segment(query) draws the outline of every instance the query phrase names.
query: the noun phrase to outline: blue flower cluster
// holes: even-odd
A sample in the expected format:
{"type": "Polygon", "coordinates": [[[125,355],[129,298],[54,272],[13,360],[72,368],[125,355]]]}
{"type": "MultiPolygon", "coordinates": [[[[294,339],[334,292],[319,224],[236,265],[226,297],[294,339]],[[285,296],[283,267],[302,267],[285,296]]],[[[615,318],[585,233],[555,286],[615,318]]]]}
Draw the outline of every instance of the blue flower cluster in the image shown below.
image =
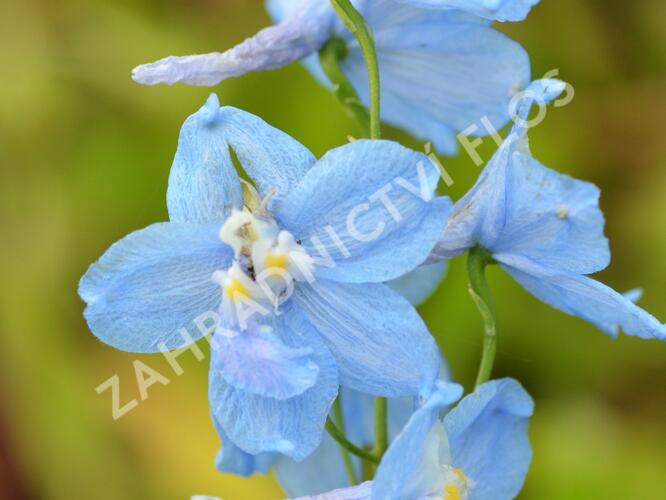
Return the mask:
{"type": "MultiPolygon", "coordinates": [[[[222,471],[246,476],[274,469],[291,497],[331,499],[511,499],[519,493],[532,458],[527,429],[534,403],[519,383],[511,379],[481,381],[470,395],[451,381],[437,346],[415,308],[440,282],[448,260],[470,251],[482,251],[487,263],[497,264],[544,303],[586,320],[614,337],[621,330],[630,335],[666,340],[666,327],[625,296],[587,276],[608,266],[610,255],[596,186],[558,173],[538,163],[529,152],[527,118],[534,103],[544,105],[565,90],[560,80],[530,80],[528,56],[521,47],[491,27],[493,21],[522,21],[536,0],[349,0],[372,30],[381,77],[382,118],[434,143],[441,152],[455,152],[455,134],[483,118],[498,129],[510,120],[510,103],[518,91],[524,93],[514,117],[515,124],[470,191],[455,204],[436,193],[440,172],[431,158],[390,141],[360,139],[332,150],[318,160],[299,142],[245,111],[220,105],[214,93],[183,125],[169,179],[167,202],[169,220],[132,233],[110,247],[81,279],[79,292],[87,305],[84,315],[93,333],[105,343],[127,352],[150,353],[178,349],[205,336],[211,342],[209,397],[213,421],[223,444],[215,464],[222,471]],[[374,397],[387,398],[387,450],[378,448],[372,429],[381,409],[372,407],[374,397]],[[195,336],[187,328],[198,325],[195,336]]],[[[205,86],[252,71],[276,68],[300,59],[320,81],[329,86],[316,54],[332,37],[345,43],[340,69],[366,105],[372,105],[362,50],[337,0],[268,0],[267,7],[276,23],[227,52],[165,59],[135,68],[133,79],[145,84],[182,82],[205,86]]]]}

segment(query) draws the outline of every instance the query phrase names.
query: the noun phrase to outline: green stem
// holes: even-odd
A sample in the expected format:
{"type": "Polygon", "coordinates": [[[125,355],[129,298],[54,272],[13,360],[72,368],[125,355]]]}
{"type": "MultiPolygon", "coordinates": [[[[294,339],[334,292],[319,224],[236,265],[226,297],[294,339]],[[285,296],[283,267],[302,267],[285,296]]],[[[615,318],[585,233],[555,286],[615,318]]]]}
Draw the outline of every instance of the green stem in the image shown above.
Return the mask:
{"type": "Polygon", "coordinates": [[[388,446],[387,414],[387,398],[377,397],[375,399],[375,444],[373,452],[375,457],[380,461],[388,446]]]}
{"type": "Polygon", "coordinates": [[[333,439],[337,441],[340,445],[351,453],[363,459],[372,463],[378,463],[379,461],[372,453],[363,449],[348,441],[342,432],[338,428],[332,419],[328,418],[326,422],[326,429],[333,439]]]}
{"type": "Polygon", "coordinates": [[[381,135],[380,116],[380,90],[379,69],[374,40],[372,33],[370,28],[360,13],[355,9],[350,0],[330,0],[333,8],[338,16],[350,31],[355,35],[360,47],[366,63],[369,83],[370,107],[370,139],[379,139],[381,135]]]}
{"type": "MultiPolygon", "coordinates": [[[[350,453],[346,448],[342,447],[340,449],[342,456],[346,473],[350,482],[351,487],[359,483],[354,469],[354,465],[351,459],[350,453]]],[[[341,403],[341,395],[339,391],[338,396],[334,402],[332,410],[334,419],[338,429],[343,436],[346,434],[344,418],[341,403]]]]}
{"type": "Polygon", "coordinates": [[[482,317],[484,329],[483,349],[475,386],[477,387],[490,379],[496,354],[496,330],[495,309],[492,295],[485,276],[485,267],[494,262],[490,253],[482,247],[474,247],[469,251],[468,260],[469,291],[482,317]]]}
{"type": "Polygon", "coordinates": [[[370,117],[367,109],[360,99],[355,89],[340,67],[340,63],[347,55],[347,45],[341,38],[333,37],[319,50],[319,60],[322,68],[327,77],[333,85],[333,91],[347,114],[358,122],[362,129],[362,133],[366,136],[370,136],[370,117]]]}

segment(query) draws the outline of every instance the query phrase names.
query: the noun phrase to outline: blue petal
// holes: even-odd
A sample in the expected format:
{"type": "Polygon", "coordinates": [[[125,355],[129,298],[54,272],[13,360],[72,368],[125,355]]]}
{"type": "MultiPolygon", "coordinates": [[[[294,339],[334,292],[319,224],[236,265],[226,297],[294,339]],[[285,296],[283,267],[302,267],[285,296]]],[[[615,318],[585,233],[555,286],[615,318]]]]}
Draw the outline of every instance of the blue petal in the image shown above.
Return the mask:
{"type": "Polygon", "coordinates": [[[401,277],[385,283],[395,291],[407,299],[412,305],[417,306],[426,301],[435,291],[447,272],[448,266],[448,261],[443,261],[432,264],[422,265],[401,277]]]}
{"type": "Polygon", "coordinates": [[[441,9],[459,9],[490,20],[499,21],[520,21],[524,20],[532,7],[540,2],[538,0],[397,0],[401,2],[424,8],[441,9]]]}
{"type": "Polygon", "coordinates": [[[452,410],[445,417],[444,424],[448,437],[453,466],[460,469],[473,482],[472,497],[476,500],[502,500],[515,498],[521,489],[531,461],[531,450],[528,434],[528,418],[533,414],[533,403],[531,398],[517,381],[510,379],[503,379],[483,384],[476,389],[474,393],[466,397],[452,410]]]}
{"type": "Polygon", "coordinates": [[[178,330],[185,328],[192,339],[196,340],[206,334],[194,326],[193,321],[202,314],[216,312],[222,299],[219,287],[211,278],[214,271],[228,267],[232,258],[232,251],[218,239],[217,226],[202,226],[177,223],[160,223],[132,233],[110,247],[102,257],[88,269],[79,284],[79,294],[88,305],[84,314],[93,333],[101,340],[119,349],[134,352],[159,352],[161,348],[174,349],[188,343],[178,330]]]}
{"type": "Polygon", "coordinates": [[[636,305],[632,300],[601,283],[585,276],[562,272],[542,266],[520,256],[508,254],[499,254],[494,256],[508,273],[535,296],[544,302],[562,311],[589,321],[611,336],[616,337],[620,328],[627,334],[647,339],[666,340],[666,327],[648,313],[636,305]]]}
{"type": "Polygon", "coordinates": [[[219,371],[227,383],[234,387],[257,395],[279,399],[287,399],[301,394],[314,385],[318,379],[319,369],[314,360],[315,356],[312,349],[304,346],[292,347],[285,345],[281,338],[290,334],[287,329],[294,326],[284,321],[284,315],[275,320],[275,331],[269,327],[250,326],[246,331],[230,332],[220,325],[211,342],[213,368],[219,371]]]}
{"type": "Polygon", "coordinates": [[[202,108],[187,119],[181,129],[177,151],[171,168],[167,196],[167,203],[170,219],[176,222],[210,223],[217,222],[222,223],[231,213],[232,208],[241,208],[243,200],[241,185],[230,155],[227,139],[229,131],[216,95],[212,93],[202,108]]]}
{"type": "Polygon", "coordinates": [[[284,327],[276,328],[276,332],[284,332],[280,339],[290,347],[297,348],[303,346],[311,348],[314,354],[313,358],[320,370],[316,384],[298,396],[283,400],[256,395],[227,384],[219,370],[215,369],[215,363],[211,363],[209,387],[209,398],[213,414],[231,440],[246,453],[279,452],[300,461],[316,449],[320,442],[327,414],[337,393],[338,379],[335,361],[326,347],[295,308],[284,312],[280,320],[284,327]]]}
{"type": "Polygon", "coordinates": [[[338,489],[331,491],[329,491],[321,495],[300,497],[293,500],[369,500],[373,487],[373,481],[366,481],[358,485],[351,487],[338,489]]]}
{"type": "Polygon", "coordinates": [[[423,406],[413,414],[404,428],[390,446],[383,458],[375,476],[372,498],[378,500],[400,498],[418,498],[440,490],[442,485],[441,456],[446,453],[446,436],[441,433],[441,426],[437,426],[439,412],[443,407],[456,401],[462,394],[462,387],[456,384],[443,383],[439,385],[423,406]]]}
{"type": "Polygon", "coordinates": [[[366,393],[388,397],[415,395],[430,389],[438,375],[440,360],[437,346],[415,309],[403,298],[382,284],[346,284],[329,281],[319,280],[311,284],[301,283],[295,289],[294,297],[310,320],[323,337],[337,361],[342,384],[366,393]]]}
{"type": "Polygon", "coordinates": [[[225,120],[229,125],[229,143],[244,170],[254,182],[260,193],[264,197],[271,194],[272,203],[279,203],[305,175],[315,162],[315,158],[309,150],[287,134],[271,126],[259,117],[236,108],[226,106],[223,110],[225,120]]]}
{"type": "MultiPolygon", "coordinates": [[[[486,167],[474,186],[454,207],[454,213],[432,255],[448,259],[479,243],[492,252],[510,252],[522,255],[548,266],[571,272],[586,273],[595,272],[607,266],[610,259],[608,242],[603,233],[604,219],[598,205],[599,191],[595,186],[548,169],[532,158],[528,148],[525,130],[518,124],[486,167]]],[[[539,81],[529,86],[530,98],[519,110],[520,117],[526,116],[533,99],[545,101],[556,96],[561,87],[557,84],[544,84],[539,81]]]]}
{"type": "MultiPolygon", "coordinates": [[[[373,2],[366,7],[366,18],[372,27],[375,35],[380,70],[382,119],[389,123],[405,129],[418,138],[431,141],[441,153],[453,154],[457,149],[456,133],[475,126],[473,135],[488,135],[487,126],[480,121],[484,117],[497,131],[509,121],[509,104],[514,94],[527,86],[530,76],[529,56],[521,46],[476,18],[458,12],[425,10],[413,7],[373,2]],[[401,15],[386,16],[387,9],[397,9],[401,15]]],[[[348,57],[341,63],[342,70],[352,83],[364,104],[369,105],[367,73],[361,50],[354,41],[350,41],[348,57]]]]}
{"type": "Polygon", "coordinates": [[[136,82],[148,85],[163,83],[172,84],[180,82],[191,85],[212,86],[228,78],[240,76],[251,71],[269,70],[281,67],[317,51],[329,36],[333,13],[325,2],[306,2],[299,11],[279,24],[265,28],[250,38],[223,53],[216,52],[208,54],[177,57],[172,56],[133,68],[132,77],[136,82]]]}
{"type": "Polygon", "coordinates": [[[443,231],[450,208],[449,198],[434,196],[439,174],[438,168],[425,156],[389,141],[359,140],[330,151],[316,163],[275,212],[282,224],[302,241],[312,256],[325,261],[329,256],[335,262],[334,266],[321,265],[317,269],[317,276],[324,278],[357,283],[385,281],[401,276],[423,262],[443,231]]]}
{"type": "Polygon", "coordinates": [[[216,468],[221,472],[235,474],[245,477],[248,477],[256,473],[262,474],[266,474],[274,463],[277,457],[277,453],[261,453],[257,455],[252,455],[245,452],[233,443],[224,432],[218,422],[214,418],[214,424],[222,442],[222,447],[219,451],[215,460],[216,468]]]}

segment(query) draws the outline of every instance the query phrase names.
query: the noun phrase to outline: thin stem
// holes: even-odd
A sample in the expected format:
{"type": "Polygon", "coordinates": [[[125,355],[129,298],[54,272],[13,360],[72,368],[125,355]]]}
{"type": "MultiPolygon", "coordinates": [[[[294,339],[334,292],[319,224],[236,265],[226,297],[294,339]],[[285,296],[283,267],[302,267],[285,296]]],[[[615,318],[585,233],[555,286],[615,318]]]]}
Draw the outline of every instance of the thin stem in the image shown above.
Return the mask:
{"type": "Polygon", "coordinates": [[[343,447],[351,453],[367,461],[374,463],[378,463],[379,461],[372,453],[363,449],[348,441],[344,435],[329,417],[326,422],[326,429],[333,439],[335,440],[343,447]]]}
{"type": "Polygon", "coordinates": [[[380,461],[388,446],[387,414],[387,398],[377,397],[375,399],[375,439],[374,454],[380,461]]]}
{"type": "MultiPolygon", "coordinates": [[[[354,469],[354,467],[349,451],[345,447],[340,447],[346,473],[350,482],[351,487],[359,483],[354,469]]],[[[341,395],[339,391],[337,399],[333,402],[333,416],[338,429],[343,436],[346,434],[344,418],[341,403],[341,395]]]]}
{"type": "Polygon", "coordinates": [[[370,107],[370,139],[379,139],[381,135],[380,116],[380,90],[379,69],[374,40],[371,30],[360,13],[355,9],[350,0],[330,0],[332,5],[338,16],[346,26],[355,36],[358,42],[364,57],[366,63],[369,83],[370,107]]]}
{"type": "Polygon", "coordinates": [[[370,136],[370,117],[367,109],[360,99],[355,89],[342,70],[339,63],[346,57],[348,52],[346,43],[341,39],[333,36],[319,51],[319,60],[322,68],[327,77],[333,85],[333,91],[347,114],[358,122],[364,135],[370,136]]]}
{"type": "Polygon", "coordinates": [[[468,262],[469,291],[481,315],[484,326],[484,332],[483,349],[475,386],[477,387],[490,379],[495,359],[497,338],[496,331],[495,309],[492,295],[485,276],[485,269],[487,265],[493,263],[492,255],[482,247],[474,247],[469,251],[468,262]]]}

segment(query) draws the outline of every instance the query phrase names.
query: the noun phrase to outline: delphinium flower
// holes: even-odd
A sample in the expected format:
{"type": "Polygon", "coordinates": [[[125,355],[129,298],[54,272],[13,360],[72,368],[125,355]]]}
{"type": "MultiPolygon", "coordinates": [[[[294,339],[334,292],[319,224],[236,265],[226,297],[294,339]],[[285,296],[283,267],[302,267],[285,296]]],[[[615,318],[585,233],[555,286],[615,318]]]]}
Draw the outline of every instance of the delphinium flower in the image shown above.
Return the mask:
{"type": "MultiPolygon", "coordinates": [[[[476,125],[477,133],[486,133],[489,123],[498,130],[509,120],[508,105],[513,95],[529,83],[530,73],[529,57],[521,46],[490,26],[493,20],[522,20],[535,2],[522,0],[489,1],[399,2],[395,0],[359,0],[354,3],[373,31],[380,74],[382,119],[434,144],[441,153],[453,153],[456,149],[455,133],[476,125]],[[438,8],[421,8],[418,3],[438,8]],[[478,124],[483,117],[487,122],[478,124]]],[[[317,53],[328,42],[338,62],[337,72],[352,85],[355,96],[345,95],[346,104],[359,99],[367,107],[370,101],[366,68],[361,48],[352,34],[337,17],[328,0],[269,0],[266,6],[277,24],[265,29],[226,52],[167,58],[137,67],[132,74],[136,81],[146,84],[185,82],[194,85],[214,85],[225,79],[252,71],[273,69],[301,59],[319,81],[331,85],[331,72],[324,73],[319,63],[317,53]]],[[[346,83],[333,81],[338,88],[346,83]]]]}
{"type": "Polygon", "coordinates": [[[126,351],[147,353],[179,348],[205,335],[204,329],[184,337],[182,329],[203,315],[218,312],[220,318],[212,338],[209,394],[213,417],[227,438],[246,453],[279,452],[299,460],[318,446],[328,411],[340,384],[371,394],[389,397],[413,395],[429,391],[439,371],[439,350],[413,306],[382,282],[400,277],[423,262],[443,230],[451,207],[449,198],[434,196],[439,171],[425,156],[389,141],[359,140],[330,151],[318,161],[303,145],[249,113],[220,105],[214,95],[183,124],[166,194],[170,222],[153,224],[118,241],[87,272],[80,282],[80,296],[88,303],[84,314],[93,333],[102,341],[126,351]],[[255,185],[243,185],[234,167],[230,149],[255,185]]]}
{"type": "Polygon", "coordinates": [[[353,487],[335,490],[318,496],[301,498],[325,500],[396,500],[400,499],[485,500],[508,500],[516,497],[523,485],[531,459],[531,449],[528,436],[528,420],[533,412],[533,401],[519,383],[510,378],[487,382],[477,387],[473,393],[464,398],[440,420],[440,410],[460,397],[461,388],[454,384],[442,384],[411,417],[384,456],[373,480],[353,487]]]}
{"type": "Polygon", "coordinates": [[[530,86],[520,106],[517,122],[508,137],[489,162],[471,190],[455,204],[454,212],[431,258],[452,258],[472,249],[488,263],[497,263],[531,293],[544,302],[560,310],[589,321],[614,338],[620,329],[629,335],[666,340],[666,327],[634,303],[635,294],[623,295],[586,275],[603,270],[610,262],[609,244],[604,234],[604,218],[599,206],[599,190],[593,184],[578,180],[545,167],[530,155],[527,134],[527,115],[534,102],[544,104],[558,95],[565,85],[557,80],[538,80],[530,86]]]}

